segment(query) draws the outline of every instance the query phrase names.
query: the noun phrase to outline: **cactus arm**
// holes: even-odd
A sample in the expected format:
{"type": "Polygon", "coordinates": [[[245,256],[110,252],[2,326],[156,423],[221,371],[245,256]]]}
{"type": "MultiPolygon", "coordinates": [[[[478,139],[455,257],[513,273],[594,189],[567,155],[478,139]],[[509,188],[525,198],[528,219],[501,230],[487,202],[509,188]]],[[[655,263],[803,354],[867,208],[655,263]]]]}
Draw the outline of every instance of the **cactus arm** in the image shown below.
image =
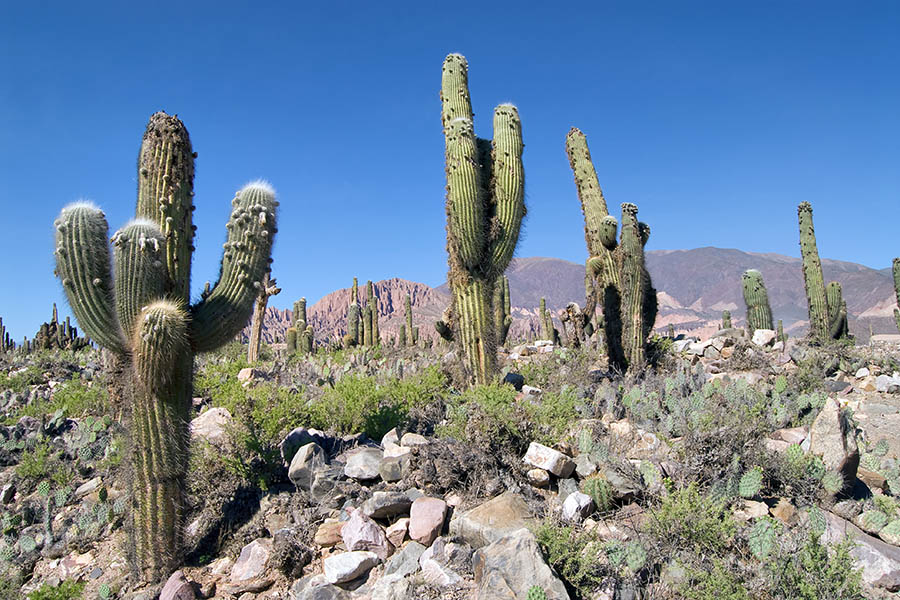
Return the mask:
{"type": "Polygon", "coordinates": [[[69,303],[82,329],[102,346],[118,354],[126,354],[127,343],[116,314],[108,242],[108,228],[103,212],[87,203],[76,203],[63,209],[56,223],[56,273],[60,278],[69,303]]]}
{"type": "Polygon", "coordinates": [[[188,314],[180,303],[163,300],[147,305],[140,314],[134,333],[134,378],[132,443],[133,447],[135,509],[132,517],[134,521],[134,550],[143,569],[152,574],[166,573],[181,557],[166,555],[167,551],[179,552],[183,545],[184,478],[187,471],[188,455],[192,360],[188,340],[188,314]]]}
{"type": "MultiPolygon", "coordinates": [[[[566,150],[574,176],[578,196],[580,200],[585,221],[585,238],[589,253],[593,256],[600,256],[603,245],[597,243],[601,240],[601,233],[604,228],[603,219],[609,215],[607,207],[590,154],[585,135],[579,129],[572,127],[566,137],[566,150]]],[[[613,244],[615,240],[615,229],[612,233],[613,244]]]]}
{"type": "Polygon", "coordinates": [[[115,298],[119,321],[126,337],[131,338],[136,324],[135,322],[142,309],[153,301],[163,297],[166,291],[167,277],[163,261],[165,257],[165,238],[157,225],[150,221],[142,219],[132,222],[118,231],[112,238],[114,261],[115,298]]]}
{"type": "Polygon", "coordinates": [[[494,207],[491,248],[489,253],[490,267],[495,275],[503,274],[513,256],[518,239],[521,223],[526,211],[524,200],[524,170],[522,162],[523,148],[521,122],[516,108],[508,103],[497,107],[494,114],[494,133],[491,165],[492,179],[492,200],[494,207]]]}
{"type": "Polygon", "coordinates": [[[233,338],[247,323],[264,277],[268,271],[273,240],[276,229],[276,203],[274,191],[267,183],[252,183],[240,190],[233,202],[233,210],[227,226],[228,236],[222,261],[220,278],[208,296],[192,308],[191,337],[194,348],[202,353],[219,347],[233,338]]]}
{"type": "Polygon", "coordinates": [[[472,122],[462,119],[456,119],[449,124],[446,130],[446,158],[448,234],[448,240],[455,250],[463,268],[471,270],[477,268],[482,258],[485,235],[484,227],[485,213],[485,200],[482,186],[480,160],[472,122]]]}
{"type": "Polygon", "coordinates": [[[450,54],[445,59],[442,69],[442,82],[440,96],[442,103],[442,123],[445,130],[451,121],[458,118],[463,118],[472,123],[474,117],[472,109],[468,85],[468,68],[466,58],[459,54],[450,54]]]}
{"type": "Polygon", "coordinates": [[[158,112],[151,116],[143,138],[139,158],[137,218],[145,218],[157,223],[166,237],[165,260],[166,271],[170,277],[168,293],[187,302],[190,295],[191,259],[193,248],[194,228],[192,224],[193,198],[194,155],[187,130],[177,116],[158,112]]]}

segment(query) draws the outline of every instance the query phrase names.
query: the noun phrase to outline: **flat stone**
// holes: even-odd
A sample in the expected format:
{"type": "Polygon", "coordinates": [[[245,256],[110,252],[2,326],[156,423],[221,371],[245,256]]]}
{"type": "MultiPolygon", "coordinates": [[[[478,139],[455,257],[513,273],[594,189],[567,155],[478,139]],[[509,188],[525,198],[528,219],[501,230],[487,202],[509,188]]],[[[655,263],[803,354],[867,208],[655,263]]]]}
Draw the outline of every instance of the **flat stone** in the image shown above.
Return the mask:
{"type": "Polygon", "coordinates": [[[386,433],[382,438],[380,442],[381,446],[384,447],[389,444],[400,445],[399,436],[396,427],[386,433]]]}
{"type": "Polygon", "coordinates": [[[857,472],[857,478],[864,483],[872,490],[877,489],[884,490],[886,485],[886,478],[877,472],[871,471],[862,467],[858,467],[857,472]]]}
{"type": "Polygon", "coordinates": [[[294,453],[288,471],[288,476],[292,483],[298,488],[308,492],[310,491],[317,471],[328,463],[324,451],[316,442],[311,442],[301,447],[294,453]]]}
{"type": "Polygon", "coordinates": [[[855,562],[855,567],[862,569],[861,574],[863,581],[867,584],[877,588],[882,588],[892,592],[900,591],[900,549],[865,533],[853,524],[830,512],[825,510],[826,524],[826,530],[822,539],[822,543],[839,543],[848,535],[856,545],[850,552],[855,562]]]}
{"type": "Polygon", "coordinates": [[[769,510],[773,516],[788,525],[792,525],[796,522],[798,517],[796,508],[793,505],[790,500],[784,498],[780,498],[777,504],[769,510]]]}
{"type": "Polygon", "coordinates": [[[383,456],[384,458],[405,457],[411,455],[412,451],[411,448],[392,443],[384,444],[383,456]]]}
{"type": "Polygon", "coordinates": [[[408,578],[396,574],[380,577],[371,588],[370,600],[406,600],[410,597],[412,585],[408,578]]]}
{"type": "Polygon", "coordinates": [[[491,543],[520,529],[529,527],[533,522],[530,510],[522,496],[511,491],[507,491],[502,494],[466,512],[456,512],[451,520],[449,529],[451,535],[458,535],[473,547],[478,548],[491,543]]]}
{"type": "Polygon", "coordinates": [[[734,511],[733,515],[737,520],[746,522],[765,516],[769,513],[769,508],[766,503],[752,500],[744,500],[741,506],[734,511]]]}
{"type": "Polygon", "coordinates": [[[562,511],[563,519],[573,522],[580,522],[592,512],[593,508],[593,502],[590,496],[581,492],[576,492],[567,496],[563,504],[562,511]]]}
{"type": "Polygon", "coordinates": [[[419,434],[408,432],[403,435],[400,441],[400,445],[403,447],[412,447],[425,445],[429,443],[427,438],[419,434]]]}
{"type": "Polygon", "coordinates": [[[770,435],[771,439],[779,440],[787,442],[789,444],[796,444],[800,445],[808,436],[808,429],[805,427],[795,427],[793,428],[785,428],[777,430],[770,435]]]}
{"type": "Polygon", "coordinates": [[[320,547],[332,547],[342,542],[341,531],[345,523],[337,521],[326,521],[319,526],[314,537],[314,543],[320,547]]]}
{"type": "Polygon", "coordinates": [[[76,498],[80,498],[89,494],[99,489],[102,483],[102,479],[99,477],[95,477],[81,485],[75,490],[74,494],[76,498]]]}
{"type": "Polygon", "coordinates": [[[196,596],[194,586],[187,580],[182,571],[178,570],[169,577],[160,593],[159,600],[195,600],[196,596]]]}
{"type": "Polygon", "coordinates": [[[869,376],[870,375],[870,371],[867,367],[863,367],[859,369],[858,369],[855,374],[855,378],[860,379],[862,379],[869,376]]]}
{"type": "Polygon", "coordinates": [[[440,533],[443,526],[448,508],[445,501],[437,498],[423,497],[417,499],[411,504],[410,513],[409,534],[410,538],[426,546],[430,545],[440,533]]]}
{"type": "Polygon", "coordinates": [[[344,544],[348,551],[369,551],[375,553],[380,560],[385,560],[392,552],[392,548],[380,526],[367,516],[360,510],[355,510],[344,524],[341,533],[344,544]]]}
{"type": "Polygon", "coordinates": [[[534,467],[543,469],[559,477],[567,477],[571,475],[575,468],[575,464],[573,460],[564,454],[554,449],[532,441],[523,459],[524,462],[534,467]]]}
{"type": "Polygon", "coordinates": [[[475,552],[473,559],[473,568],[478,598],[497,600],[520,600],[527,597],[529,588],[536,585],[542,588],[548,600],[569,600],[569,596],[564,585],[545,562],[533,534],[526,529],[521,529],[475,552]]]}
{"type": "Polygon", "coordinates": [[[236,583],[255,578],[264,574],[266,570],[267,565],[272,553],[272,540],[269,538],[260,538],[249,543],[242,548],[240,555],[231,570],[230,579],[231,583],[236,583]]]}
{"type": "Polygon", "coordinates": [[[365,447],[360,448],[348,453],[344,473],[348,477],[361,481],[374,480],[380,476],[379,469],[383,456],[382,449],[365,447]]]}
{"type": "Polygon", "coordinates": [[[323,564],[324,573],[328,582],[334,584],[349,582],[367,573],[382,561],[375,553],[368,551],[351,551],[330,556],[324,559],[323,564]]]}
{"type": "Polygon", "coordinates": [[[316,585],[298,589],[298,585],[303,581],[302,579],[297,581],[291,589],[290,594],[291,600],[350,600],[351,596],[348,592],[336,586],[326,582],[322,585],[316,585]]]}
{"type": "Polygon", "coordinates": [[[233,424],[233,418],[229,411],[223,407],[217,407],[209,409],[194,419],[190,423],[190,433],[193,440],[204,440],[215,445],[220,445],[228,441],[228,436],[227,429],[233,424]]]}
{"type": "Polygon", "coordinates": [[[597,472],[598,464],[589,454],[583,453],[575,457],[575,461],[576,467],[575,471],[579,478],[584,479],[596,473],[597,472]]]}
{"type": "Polygon", "coordinates": [[[380,519],[408,513],[412,502],[406,493],[400,492],[375,491],[371,497],[363,503],[361,510],[366,516],[377,519],[380,519]]]}

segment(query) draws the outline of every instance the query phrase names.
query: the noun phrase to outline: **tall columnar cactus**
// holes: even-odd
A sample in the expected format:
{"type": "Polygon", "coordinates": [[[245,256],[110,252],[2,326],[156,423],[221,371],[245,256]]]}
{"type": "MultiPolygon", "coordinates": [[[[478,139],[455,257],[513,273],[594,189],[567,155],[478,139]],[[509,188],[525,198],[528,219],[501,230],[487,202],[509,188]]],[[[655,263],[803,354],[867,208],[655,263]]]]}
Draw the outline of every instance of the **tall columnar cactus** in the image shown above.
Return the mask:
{"type": "Polygon", "coordinates": [[[777,322],[777,330],[776,328],[777,336],[777,340],[783,343],[787,341],[787,338],[784,332],[783,322],[780,318],[777,322]]]}
{"type": "Polygon", "coordinates": [[[356,302],[352,302],[348,307],[347,320],[347,334],[345,337],[345,347],[358,345],[360,329],[360,311],[359,306],[356,302]]]}
{"type": "Polygon", "coordinates": [[[747,318],[748,328],[751,334],[758,329],[773,329],[773,319],[767,292],[762,275],[758,270],[750,269],[742,274],[742,285],[743,295],[747,309],[747,318]]]}
{"type": "Polygon", "coordinates": [[[509,287],[509,279],[504,275],[496,280],[493,299],[494,309],[494,322],[496,331],[498,345],[504,345],[512,322],[511,315],[511,309],[509,287]]]}
{"type": "Polygon", "coordinates": [[[379,345],[378,314],[378,303],[374,291],[374,285],[370,279],[367,283],[367,334],[369,337],[367,341],[367,345],[375,346],[379,345]]]}
{"type": "Polygon", "coordinates": [[[405,313],[405,329],[406,337],[402,344],[407,345],[415,345],[416,340],[413,339],[413,332],[414,328],[413,323],[413,317],[411,305],[411,298],[410,294],[407,294],[404,301],[405,313]]]}
{"type": "Polygon", "coordinates": [[[292,336],[293,340],[285,339],[288,343],[288,354],[307,354],[313,352],[314,338],[314,332],[312,326],[308,323],[307,316],[307,301],[305,297],[302,297],[293,304],[293,324],[288,330],[288,334],[292,336]]]}
{"type": "Polygon", "coordinates": [[[846,303],[842,296],[842,288],[840,282],[832,281],[826,287],[826,300],[828,309],[829,321],[829,337],[832,339],[846,339],[850,337],[849,330],[847,307],[846,303]]]}
{"type": "Polygon", "coordinates": [[[566,146],[585,220],[585,236],[589,256],[586,267],[592,293],[588,294],[583,319],[587,323],[594,314],[596,303],[603,300],[604,330],[610,366],[620,371],[639,369],[644,364],[647,340],[656,319],[657,307],[656,293],[645,265],[643,248],[649,237],[650,229],[646,224],[637,222],[637,206],[629,203],[622,204],[621,242],[616,242],[618,222],[608,211],[584,135],[579,129],[572,128],[567,135],[566,146]]]}
{"type": "Polygon", "coordinates": [[[278,294],[281,290],[274,279],[270,279],[269,273],[266,273],[262,281],[254,306],[251,324],[251,328],[248,346],[248,362],[252,363],[258,361],[261,343],[262,331],[264,323],[266,309],[269,297],[278,294]]]}
{"type": "Polygon", "coordinates": [[[729,329],[732,327],[731,314],[729,310],[723,310],[722,316],[722,320],[721,329],[729,329]]]}
{"type": "MultiPolygon", "coordinates": [[[[894,258],[892,264],[893,279],[897,304],[900,308],[900,258],[894,258]]],[[[894,317],[899,331],[900,329],[900,311],[896,307],[894,310],[894,317]]]]}
{"type": "Polygon", "coordinates": [[[468,85],[467,63],[463,56],[451,53],[443,63],[441,93],[447,184],[447,240],[450,288],[452,292],[453,337],[460,343],[467,366],[477,383],[486,383],[495,376],[497,339],[493,316],[494,287],[512,258],[518,239],[521,222],[525,214],[521,124],[517,109],[509,104],[500,105],[494,111],[492,143],[475,136],[473,114],[468,85]]]}
{"type": "Polygon", "coordinates": [[[559,343],[559,335],[557,330],[553,324],[551,311],[546,308],[546,302],[544,297],[540,298],[539,312],[539,316],[541,331],[541,339],[552,341],[555,345],[559,343]]]}
{"type": "Polygon", "coordinates": [[[286,329],[285,338],[286,347],[286,351],[289,356],[297,353],[298,345],[298,331],[296,327],[292,326],[286,329]]]}
{"type": "Polygon", "coordinates": [[[810,336],[815,339],[824,340],[828,338],[830,325],[823,273],[817,249],[812,213],[812,205],[808,202],[802,202],[798,207],[798,215],[802,265],[807,298],[810,324],[810,336]]]}
{"type": "Polygon", "coordinates": [[[96,342],[125,360],[131,374],[132,421],[131,425],[134,559],[145,576],[154,580],[169,573],[182,554],[184,513],[194,352],[209,352],[231,340],[246,324],[270,264],[277,203],[271,186],[255,182],[238,191],[232,205],[218,283],[196,305],[188,306],[194,230],[192,223],[194,156],[187,130],[178,118],[159,112],[150,117],[139,155],[137,218],[114,234],[112,270],[105,214],[91,204],[78,203],[65,207],[56,221],[56,270],[78,323],[96,342]]]}

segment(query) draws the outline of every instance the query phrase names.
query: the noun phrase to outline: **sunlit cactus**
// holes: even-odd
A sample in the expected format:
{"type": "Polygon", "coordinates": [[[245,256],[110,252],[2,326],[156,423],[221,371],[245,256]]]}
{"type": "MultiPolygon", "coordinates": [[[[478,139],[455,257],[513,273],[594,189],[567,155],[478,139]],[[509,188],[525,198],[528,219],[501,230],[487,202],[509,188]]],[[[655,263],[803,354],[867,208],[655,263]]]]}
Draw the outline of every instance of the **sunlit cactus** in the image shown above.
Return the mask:
{"type": "MultiPolygon", "coordinates": [[[[899,308],[900,306],[900,258],[894,258],[892,265],[893,278],[896,300],[899,308]]],[[[896,307],[894,310],[894,318],[899,331],[900,329],[900,311],[896,307]]]]}
{"type": "Polygon", "coordinates": [[[113,235],[112,261],[105,215],[92,204],[78,203],[65,207],[56,222],[56,270],[76,318],[91,338],[129,364],[132,391],[133,557],[144,576],[153,580],[169,574],[182,557],[183,529],[194,353],[214,350],[232,339],[246,324],[269,268],[277,202],[271,186],[255,182],[238,191],[233,201],[219,279],[199,303],[189,307],[194,228],[192,224],[194,156],[187,130],[178,118],[161,112],[152,115],[143,138],[138,164],[137,219],[113,235]]]}
{"type": "Polygon", "coordinates": [[[505,275],[496,280],[493,299],[494,311],[494,322],[496,330],[497,340],[498,345],[504,345],[512,322],[511,315],[511,309],[509,287],[509,280],[505,275]]]}
{"type": "Polygon", "coordinates": [[[723,310],[721,328],[724,329],[729,329],[732,327],[731,314],[729,310],[723,310]]]}
{"type": "Polygon", "coordinates": [[[522,131],[517,109],[510,104],[499,105],[494,112],[492,141],[476,138],[468,83],[468,68],[465,57],[452,53],[444,60],[441,85],[442,121],[445,138],[447,237],[450,288],[452,293],[452,323],[444,325],[453,330],[453,338],[460,344],[467,368],[476,383],[487,383],[496,376],[496,356],[497,338],[493,307],[495,285],[512,258],[518,239],[521,222],[525,214],[522,131]]]}
{"type": "Polygon", "coordinates": [[[760,270],[750,269],[743,273],[742,280],[742,287],[743,295],[747,309],[747,325],[751,334],[758,329],[773,329],[773,318],[766,288],[760,270]]]}
{"type": "Polygon", "coordinates": [[[587,300],[582,319],[585,324],[593,316],[597,302],[602,302],[605,337],[610,366],[618,371],[639,370],[644,365],[647,341],[656,319],[657,307],[656,293],[645,265],[643,248],[649,238],[650,230],[646,224],[637,221],[637,206],[629,203],[622,204],[622,218],[621,229],[615,218],[609,214],[597,177],[584,134],[573,127],[567,135],[566,148],[574,175],[585,223],[585,236],[589,257],[585,265],[589,280],[587,300]],[[620,228],[620,242],[616,242],[616,233],[620,228]]]}
{"type": "Polygon", "coordinates": [[[827,284],[826,289],[826,301],[828,309],[829,323],[829,337],[832,339],[845,339],[850,337],[847,308],[846,302],[842,296],[842,288],[839,282],[834,281],[827,284]]]}
{"type": "Polygon", "coordinates": [[[823,341],[829,337],[829,318],[824,279],[821,264],[818,253],[812,215],[812,205],[808,202],[802,202],[798,207],[799,230],[803,272],[808,306],[810,326],[810,337],[823,341]]]}

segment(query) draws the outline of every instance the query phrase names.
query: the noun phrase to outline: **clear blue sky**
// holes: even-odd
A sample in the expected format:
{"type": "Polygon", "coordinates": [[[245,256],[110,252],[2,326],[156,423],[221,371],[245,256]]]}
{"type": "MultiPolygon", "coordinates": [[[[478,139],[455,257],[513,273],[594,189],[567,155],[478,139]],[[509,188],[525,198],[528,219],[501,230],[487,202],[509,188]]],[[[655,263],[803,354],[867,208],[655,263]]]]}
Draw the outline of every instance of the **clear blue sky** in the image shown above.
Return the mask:
{"type": "Polygon", "coordinates": [[[157,2],[4,2],[0,22],[0,314],[16,338],[34,334],[55,300],[68,315],[59,284],[52,274],[52,222],[63,205],[84,196],[104,207],[113,232],[134,214],[137,151],[148,115],[161,108],[184,119],[197,151],[194,290],[216,277],[230,199],[237,188],[256,177],[271,180],[282,201],[273,272],[284,290],[272,303],[283,308],[303,294],[312,301],[358,277],[363,281],[397,276],[437,285],[446,273],[443,154],[438,95],[442,59],[451,51],[467,55],[478,135],[490,137],[492,107],[508,100],[518,105],[523,122],[528,217],[517,254],[584,261],[583,223],[564,149],[565,132],[574,125],[586,132],[609,204],[635,202],[652,229],[650,249],[690,248],[708,245],[798,255],[796,204],[812,201],[821,255],[883,268],[900,252],[900,2],[890,1],[618,2],[540,2],[451,5],[419,2],[157,2]]]}

